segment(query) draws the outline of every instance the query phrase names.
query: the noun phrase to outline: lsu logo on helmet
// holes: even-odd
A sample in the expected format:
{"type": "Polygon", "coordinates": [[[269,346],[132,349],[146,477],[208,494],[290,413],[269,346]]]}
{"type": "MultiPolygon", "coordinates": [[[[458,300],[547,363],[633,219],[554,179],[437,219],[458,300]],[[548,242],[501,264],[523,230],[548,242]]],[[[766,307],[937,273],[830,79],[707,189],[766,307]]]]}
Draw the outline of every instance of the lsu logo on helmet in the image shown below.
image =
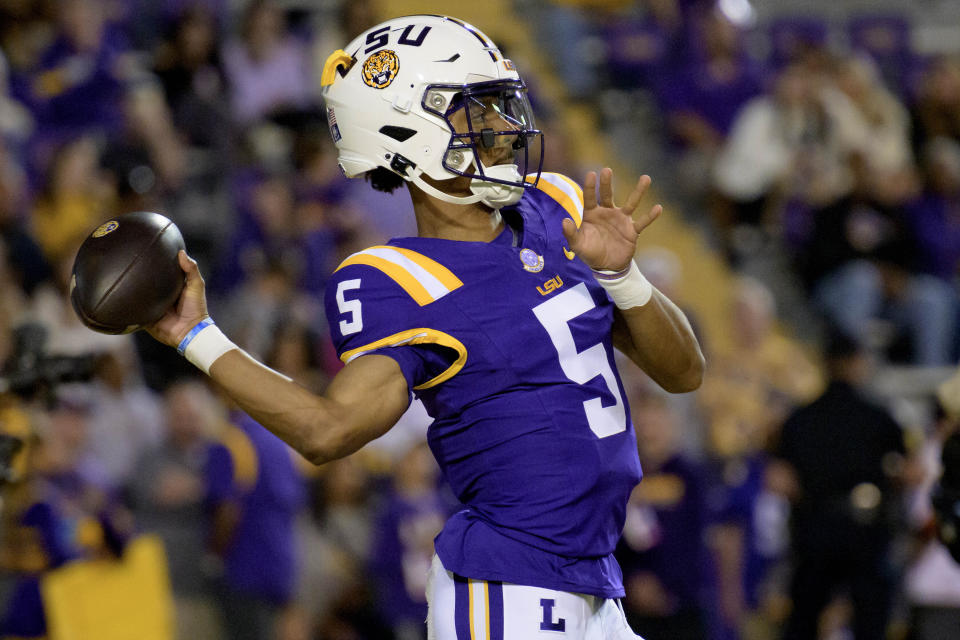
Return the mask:
{"type": "Polygon", "coordinates": [[[371,87],[378,89],[383,89],[390,85],[395,78],[399,69],[399,59],[395,52],[390,50],[381,50],[370,56],[364,63],[362,69],[362,74],[364,83],[371,87]]]}

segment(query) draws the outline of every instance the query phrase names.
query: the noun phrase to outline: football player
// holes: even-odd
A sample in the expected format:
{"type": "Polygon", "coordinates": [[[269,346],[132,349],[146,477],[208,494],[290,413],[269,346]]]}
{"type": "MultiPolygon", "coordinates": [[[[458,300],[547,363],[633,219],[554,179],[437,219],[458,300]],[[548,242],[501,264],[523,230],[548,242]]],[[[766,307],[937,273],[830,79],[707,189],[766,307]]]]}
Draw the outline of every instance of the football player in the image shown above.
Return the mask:
{"type": "Polygon", "coordinates": [[[195,262],[181,253],[187,284],[177,306],[149,330],[155,338],[177,349],[224,388],[250,415],[317,464],[349,455],[390,429],[416,395],[434,420],[428,431],[429,446],[462,505],[437,538],[428,589],[428,635],[435,639],[633,638],[617,599],[624,595],[621,573],[612,555],[623,525],[627,499],[641,476],[635,436],[614,359],[614,345],[669,392],[686,392],[699,387],[705,363],[685,315],[642,276],[632,259],[638,234],[662,212],[659,206],[632,218],[651,180],[644,175],[621,207],[614,205],[611,170],[588,174],[582,188],[565,176],[540,172],[541,132],[536,129],[524,85],[512,62],[480,30],[453,18],[422,15],[394,19],[369,29],[328,59],[321,78],[328,120],[343,172],[349,177],[365,175],[381,190],[406,183],[414,205],[419,234],[352,254],[332,275],[325,302],[333,339],[345,366],[320,397],[260,364],[230,342],[207,316],[203,282],[195,262]]]}

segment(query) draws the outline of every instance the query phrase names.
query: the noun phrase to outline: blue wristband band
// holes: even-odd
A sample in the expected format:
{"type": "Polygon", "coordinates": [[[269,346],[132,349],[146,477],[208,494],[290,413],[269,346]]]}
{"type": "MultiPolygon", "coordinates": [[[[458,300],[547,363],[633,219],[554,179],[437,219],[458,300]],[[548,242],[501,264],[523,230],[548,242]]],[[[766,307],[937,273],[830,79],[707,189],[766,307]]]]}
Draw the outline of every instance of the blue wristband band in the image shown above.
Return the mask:
{"type": "Polygon", "coordinates": [[[184,355],[187,347],[192,340],[204,329],[214,324],[213,320],[207,316],[192,328],[178,345],[177,350],[180,355],[184,355]]]}

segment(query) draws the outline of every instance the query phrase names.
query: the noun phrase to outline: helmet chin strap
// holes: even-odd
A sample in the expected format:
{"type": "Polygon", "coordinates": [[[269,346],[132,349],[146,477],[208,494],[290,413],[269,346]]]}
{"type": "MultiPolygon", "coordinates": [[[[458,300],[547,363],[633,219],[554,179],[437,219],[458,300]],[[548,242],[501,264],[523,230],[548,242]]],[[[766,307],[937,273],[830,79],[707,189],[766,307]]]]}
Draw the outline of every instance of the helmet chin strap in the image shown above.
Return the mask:
{"type": "MultiPolygon", "coordinates": [[[[409,170],[406,177],[426,193],[442,201],[454,204],[470,204],[481,202],[496,210],[502,207],[512,205],[519,201],[522,196],[524,187],[491,182],[477,178],[472,179],[469,188],[473,195],[469,196],[456,196],[444,192],[423,180],[420,171],[413,174],[409,170]]],[[[518,166],[512,165],[499,165],[483,169],[486,174],[503,180],[520,180],[518,166]]]]}
{"type": "MultiPolygon", "coordinates": [[[[523,186],[499,183],[473,178],[470,184],[470,191],[480,197],[480,201],[495,209],[514,204],[520,200],[524,190],[523,186]]],[[[484,167],[484,173],[498,179],[520,182],[522,178],[519,173],[517,165],[512,164],[508,165],[498,165],[488,168],[484,167]]]]}
{"type": "Polygon", "coordinates": [[[442,201],[454,204],[473,204],[482,200],[481,195],[463,196],[455,196],[444,192],[429,184],[421,178],[421,171],[411,176],[408,174],[407,178],[428,194],[442,201]]]}

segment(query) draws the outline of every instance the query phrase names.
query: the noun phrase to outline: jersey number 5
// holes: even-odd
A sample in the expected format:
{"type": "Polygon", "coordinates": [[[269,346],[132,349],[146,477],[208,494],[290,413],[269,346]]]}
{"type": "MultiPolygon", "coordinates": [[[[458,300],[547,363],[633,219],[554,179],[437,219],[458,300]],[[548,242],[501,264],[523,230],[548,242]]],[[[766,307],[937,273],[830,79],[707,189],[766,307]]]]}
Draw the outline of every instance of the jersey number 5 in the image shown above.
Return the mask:
{"type": "Polygon", "coordinates": [[[578,352],[569,323],[573,319],[596,307],[585,285],[582,283],[534,307],[533,312],[546,330],[559,356],[559,362],[564,373],[573,382],[583,385],[600,375],[616,403],[603,408],[601,398],[597,397],[583,402],[588,424],[592,430],[600,439],[626,430],[625,406],[620,394],[618,385],[603,344],[597,344],[578,352]]]}
{"type": "Polygon", "coordinates": [[[336,293],[336,300],[340,314],[350,314],[349,320],[340,320],[339,327],[342,336],[349,335],[361,331],[363,327],[362,316],[362,306],[359,299],[349,300],[345,299],[344,292],[360,288],[361,284],[361,279],[352,279],[339,282],[336,293]]]}

